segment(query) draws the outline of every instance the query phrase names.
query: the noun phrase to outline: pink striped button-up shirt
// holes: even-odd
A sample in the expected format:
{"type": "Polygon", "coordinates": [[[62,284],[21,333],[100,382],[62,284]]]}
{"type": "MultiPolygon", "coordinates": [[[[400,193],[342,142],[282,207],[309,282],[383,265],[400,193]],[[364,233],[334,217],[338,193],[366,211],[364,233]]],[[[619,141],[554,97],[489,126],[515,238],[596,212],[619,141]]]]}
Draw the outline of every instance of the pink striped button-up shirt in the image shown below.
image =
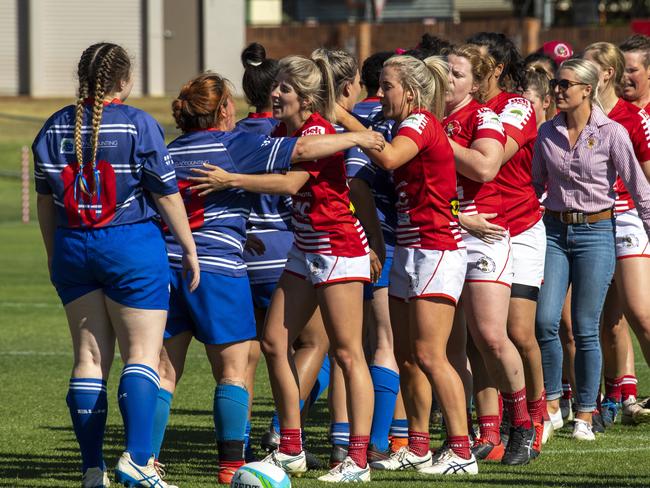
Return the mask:
{"type": "Polygon", "coordinates": [[[588,213],[597,212],[614,207],[615,195],[613,187],[618,172],[634,200],[647,233],[650,235],[650,186],[638,163],[627,131],[619,124],[608,118],[599,107],[594,106],[589,121],[579,136],[574,146],[570,147],[565,113],[560,113],[540,127],[534,149],[532,164],[533,183],[539,197],[547,190],[547,197],[544,204],[547,209],[559,212],[573,210],[588,213]]]}

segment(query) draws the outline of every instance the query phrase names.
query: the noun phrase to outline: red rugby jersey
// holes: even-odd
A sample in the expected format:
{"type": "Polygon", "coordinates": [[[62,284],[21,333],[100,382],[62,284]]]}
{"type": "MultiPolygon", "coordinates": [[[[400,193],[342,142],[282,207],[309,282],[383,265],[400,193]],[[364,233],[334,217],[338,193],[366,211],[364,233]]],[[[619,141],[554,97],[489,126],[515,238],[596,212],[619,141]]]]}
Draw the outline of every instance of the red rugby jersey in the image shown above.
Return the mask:
{"type": "MultiPolygon", "coordinates": [[[[650,160],[650,115],[644,110],[620,98],[617,103],[607,115],[611,119],[621,124],[628,131],[638,162],[642,163],[650,160]]],[[[617,177],[614,187],[616,195],[615,209],[617,213],[621,213],[636,207],[631,196],[627,190],[620,176],[617,177]]]]}
{"type": "MultiPolygon", "coordinates": [[[[490,109],[472,99],[468,104],[446,117],[443,121],[443,125],[448,137],[463,147],[469,148],[475,140],[485,138],[494,139],[504,145],[506,140],[505,132],[498,116],[490,109]]],[[[474,215],[478,213],[494,213],[498,215],[491,222],[504,228],[508,227],[501,196],[501,192],[498,185],[495,181],[484,183],[475,181],[457,172],[458,185],[457,190],[460,207],[460,211],[469,215],[474,215]]]]}
{"type": "Polygon", "coordinates": [[[488,101],[486,105],[499,115],[507,136],[511,137],[519,144],[519,149],[507,163],[503,165],[494,181],[499,185],[508,222],[511,236],[515,236],[534,226],[542,217],[541,208],[532,184],[531,165],[534,144],[537,134],[536,120],[533,107],[529,101],[516,94],[502,92],[488,101]]]}
{"type": "MultiPolygon", "coordinates": [[[[304,252],[349,257],[356,257],[368,254],[369,250],[366,237],[361,225],[351,212],[343,151],[332,156],[318,160],[300,163],[300,167],[309,173],[309,179],[292,199],[292,221],[296,247],[304,252]]],[[[293,136],[295,137],[325,134],[336,134],[334,127],[318,113],[313,113],[293,136]]],[[[287,135],[286,125],[280,123],[271,135],[278,137],[287,135]]]]}
{"type": "Polygon", "coordinates": [[[425,110],[417,110],[405,119],[398,128],[396,136],[408,137],[416,143],[420,152],[410,161],[394,171],[393,176],[397,197],[397,225],[396,234],[397,246],[438,250],[453,250],[464,247],[457,222],[458,202],[456,183],[455,163],[452,148],[441,125],[432,114],[425,110]]]}

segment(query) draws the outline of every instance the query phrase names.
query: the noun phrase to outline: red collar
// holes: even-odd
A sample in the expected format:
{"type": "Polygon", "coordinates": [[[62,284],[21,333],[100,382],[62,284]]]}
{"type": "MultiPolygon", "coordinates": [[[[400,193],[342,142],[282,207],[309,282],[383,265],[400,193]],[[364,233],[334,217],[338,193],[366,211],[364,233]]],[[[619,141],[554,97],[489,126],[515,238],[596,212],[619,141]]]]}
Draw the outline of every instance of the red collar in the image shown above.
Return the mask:
{"type": "Polygon", "coordinates": [[[247,118],[251,118],[255,119],[262,118],[273,118],[273,116],[272,112],[263,112],[255,113],[249,112],[247,116],[247,118]]]}
{"type": "MultiPolygon", "coordinates": [[[[116,98],[111,99],[113,100],[108,101],[104,100],[102,105],[106,106],[112,104],[116,104],[120,105],[123,103],[120,99],[116,98]]],[[[85,99],[84,100],[84,104],[88,105],[92,105],[96,102],[95,101],[94,97],[90,97],[85,99]]]]}
{"type": "Polygon", "coordinates": [[[380,101],[379,97],[368,97],[364,99],[363,98],[362,102],[378,102],[380,101]]]}

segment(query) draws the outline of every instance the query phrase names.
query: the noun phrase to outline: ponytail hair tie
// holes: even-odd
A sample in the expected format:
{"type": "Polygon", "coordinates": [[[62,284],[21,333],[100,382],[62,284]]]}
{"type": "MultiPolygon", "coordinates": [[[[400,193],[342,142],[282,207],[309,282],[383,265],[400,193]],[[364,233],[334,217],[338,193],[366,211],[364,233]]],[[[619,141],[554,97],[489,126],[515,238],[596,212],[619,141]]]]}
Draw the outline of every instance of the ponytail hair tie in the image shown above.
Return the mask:
{"type": "Polygon", "coordinates": [[[246,63],[251,66],[256,67],[260,66],[262,63],[262,61],[246,60],[246,63]]]}

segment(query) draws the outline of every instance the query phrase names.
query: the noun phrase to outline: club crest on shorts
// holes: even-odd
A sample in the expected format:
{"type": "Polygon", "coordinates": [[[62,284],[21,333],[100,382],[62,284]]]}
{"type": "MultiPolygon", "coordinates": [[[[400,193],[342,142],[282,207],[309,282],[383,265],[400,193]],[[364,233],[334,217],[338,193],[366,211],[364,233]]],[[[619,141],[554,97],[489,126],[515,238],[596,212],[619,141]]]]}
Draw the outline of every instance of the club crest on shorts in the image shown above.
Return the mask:
{"type": "Polygon", "coordinates": [[[409,286],[408,284],[409,288],[410,291],[414,291],[418,288],[419,282],[419,278],[417,274],[415,273],[409,273],[408,276],[409,286]]]}
{"type": "Polygon", "coordinates": [[[325,261],[323,257],[319,255],[307,257],[308,261],[308,265],[310,273],[314,276],[320,276],[325,270],[326,265],[325,261]]]}
{"type": "Polygon", "coordinates": [[[495,271],[496,267],[494,260],[484,255],[477,260],[476,264],[476,268],[480,271],[484,273],[491,273],[495,271]]]}
{"type": "Polygon", "coordinates": [[[636,235],[632,234],[628,234],[628,235],[621,236],[619,239],[620,243],[623,247],[630,248],[635,248],[639,247],[639,239],[636,235]]]}

